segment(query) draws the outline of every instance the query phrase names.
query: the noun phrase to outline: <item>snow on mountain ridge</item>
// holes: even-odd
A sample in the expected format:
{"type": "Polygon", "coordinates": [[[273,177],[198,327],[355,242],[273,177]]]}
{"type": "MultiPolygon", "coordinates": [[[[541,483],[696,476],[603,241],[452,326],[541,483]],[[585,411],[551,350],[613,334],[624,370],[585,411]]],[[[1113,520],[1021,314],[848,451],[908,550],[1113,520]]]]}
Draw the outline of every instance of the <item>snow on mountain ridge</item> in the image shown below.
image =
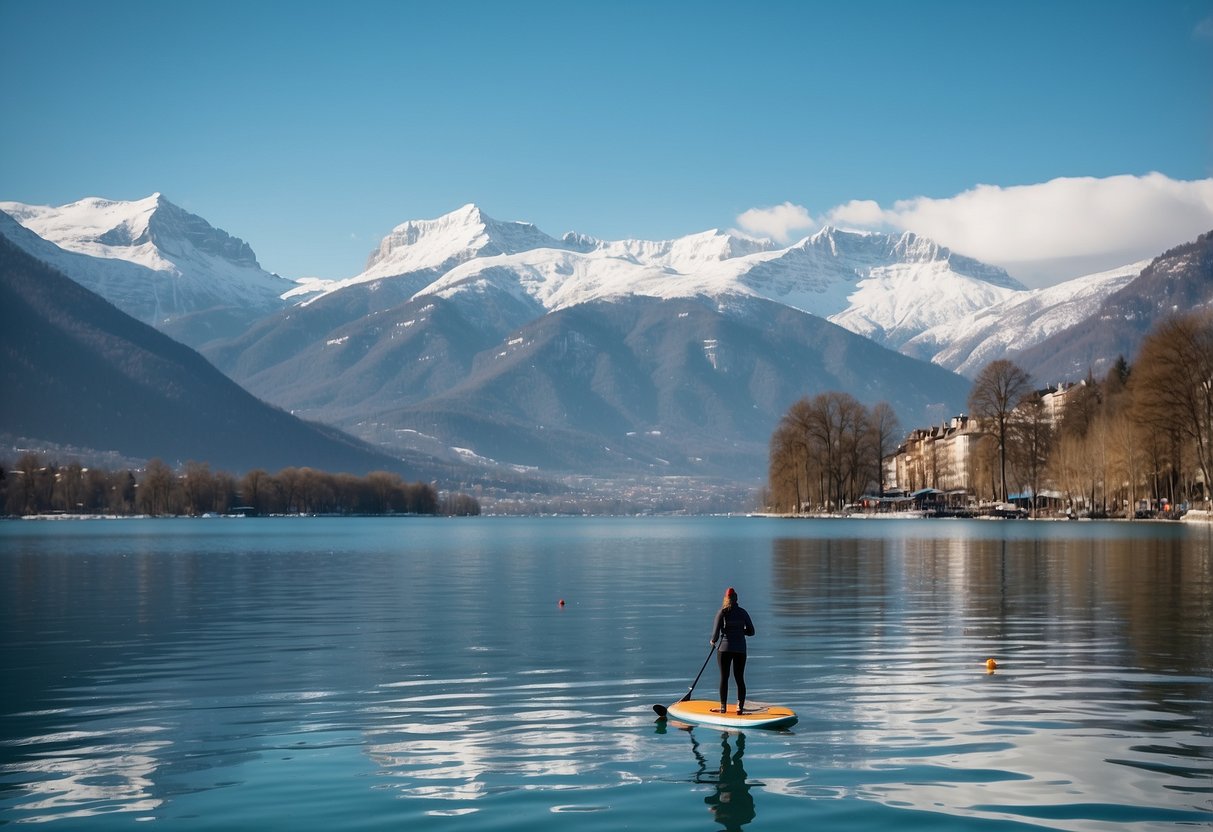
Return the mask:
{"type": "Polygon", "coordinates": [[[718,304],[733,296],[762,298],[823,317],[895,349],[932,325],[962,317],[1017,291],[999,284],[1018,285],[1002,271],[989,267],[998,284],[959,273],[951,266],[956,255],[928,240],[911,235],[896,237],[826,229],[785,249],[772,249],[771,243],[712,230],[671,241],[601,241],[582,236],[565,235],[564,241],[581,244],[564,250],[532,250],[464,261],[413,294],[414,299],[433,294],[450,300],[464,293],[528,299],[547,312],[595,301],[635,295],[669,299],[701,297],[718,304]]]}
{"type": "Polygon", "coordinates": [[[411,220],[397,226],[383,238],[379,246],[369,257],[361,277],[384,277],[426,269],[449,268],[468,259],[514,253],[539,248],[566,248],[565,244],[547,235],[530,223],[520,222],[501,222],[486,215],[477,205],[471,203],[433,220],[411,220]]]}
{"type": "Polygon", "coordinates": [[[851,231],[828,225],[795,245],[827,250],[834,256],[848,256],[921,263],[946,261],[954,272],[1007,288],[1020,290],[1026,288],[1002,269],[956,253],[932,240],[911,231],[902,232],[899,237],[870,231],[851,231]]]}
{"type": "Polygon", "coordinates": [[[720,307],[733,298],[756,297],[817,315],[891,348],[953,368],[967,368],[1007,340],[997,332],[984,335],[987,350],[966,347],[983,327],[1011,327],[1005,315],[1017,315],[1042,331],[1053,331],[1042,319],[1050,303],[1061,307],[1048,320],[1061,320],[1084,309],[1082,298],[1102,298],[1111,284],[1095,279],[1087,290],[1072,281],[1056,292],[1030,293],[1003,270],[966,257],[912,232],[890,235],[827,226],[787,247],[730,230],[713,229],[669,240],[604,240],[573,232],[554,239],[530,223],[497,221],[472,202],[438,218],[403,222],[384,237],[361,273],[339,282],[313,279],[292,284],[261,270],[249,245],[155,194],[132,203],[91,197],[57,208],[0,202],[23,225],[70,251],[96,259],[94,264],[68,263],[100,292],[147,321],[164,321],[211,303],[269,310],[282,301],[308,303],[355,285],[394,281],[382,303],[429,295],[509,302],[516,314],[542,314],[588,302],[632,295],[665,298],[699,298],[720,307]],[[141,267],[158,276],[102,268],[121,261],[141,267]]]}
{"type": "Polygon", "coordinates": [[[929,328],[907,342],[904,352],[928,360],[964,375],[973,375],[991,360],[1018,352],[1041,342],[1054,333],[1080,322],[1095,313],[1104,299],[1129,283],[1151,263],[1149,259],[1115,269],[1076,278],[1054,286],[1012,293],[1002,300],[967,316],[929,328]]]}
{"type": "Polygon", "coordinates": [[[630,260],[640,265],[669,268],[681,272],[690,272],[706,264],[730,259],[773,249],[775,245],[770,241],[715,229],[705,231],[670,240],[654,241],[631,239],[616,241],[603,241],[581,235],[573,235],[572,239],[580,241],[593,241],[593,246],[585,252],[591,251],[607,256],[630,260]]]}
{"type": "Polygon", "coordinates": [[[28,228],[65,249],[92,256],[126,260],[159,270],[181,270],[175,260],[196,257],[195,252],[224,260],[238,266],[260,269],[254,253],[246,242],[210,225],[206,220],[182,209],[157,192],[141,200],[121,201],[90,197],[58,207],[26,205],[12,202],[0,203],[0,207],[28,228]]]}
{"type": "Polygon", "coordinates": [[[91,197],[61,206],[41,206],[12,202],[0,203],[1,209],[50,245],[28,252],[69,275],[139,319],[157,326],[197,313],[224,307],[237,310],[240,317],[267,313],[282,306],[281,297],[294,283],[261,269],[251,246],[155,193],[137,201],[122,201],[91,197]]]}
{"type": "Polygon", "coordinates": [[[777,248],[771,241],[716,229],[665,241],[634,240],[606,241],[570,231],[558,241],[526,223],[499,223],[473,204],[433,220],[414,220],[398,226],[384,239],[366,271],[349,279],[297,290],[298,294],[320,288],[327,295],[350,286],[391,278],[411,280],[410,295],[415,298],[433,294],[452,299],[464,293],[522,300],[524,296],[547,312],[591,301],[634,295],[667,298],[700,297],[719,301],[729,297],[760,297],[823,317],[895,349],[927,328],[968,315],[1024,288],[1004,271],[955,254],[930,240],[909,232],[896,236],[827,227],[787,248],[777,248]]]}

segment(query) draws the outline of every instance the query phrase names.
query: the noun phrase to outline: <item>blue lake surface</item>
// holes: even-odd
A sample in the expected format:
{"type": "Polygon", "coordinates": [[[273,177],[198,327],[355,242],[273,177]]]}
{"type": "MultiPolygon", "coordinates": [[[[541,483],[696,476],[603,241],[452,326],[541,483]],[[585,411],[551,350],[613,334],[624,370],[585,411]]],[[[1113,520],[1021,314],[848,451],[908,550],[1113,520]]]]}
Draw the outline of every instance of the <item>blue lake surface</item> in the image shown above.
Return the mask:
{"type": "MultiPolygon", "coordinates": [[[[1213,533],[1208,526],[1148,523],[712,519],[281,519],[0,522],[0,824],[38,820],[71,831],[140,828],[347,830],[712,830],[1208,829],[1213,821],[1213,533]],[[731,584],[756,623],[747,672],[751,700],[786,703],[801,715],[791,730],[731,732],[658,721],[650,706],[680,699],[706,657],[713,614],[731,584]]],[[[713,698],[717,673],[711,664],[696,689],[696,697],[713,698]]]]}

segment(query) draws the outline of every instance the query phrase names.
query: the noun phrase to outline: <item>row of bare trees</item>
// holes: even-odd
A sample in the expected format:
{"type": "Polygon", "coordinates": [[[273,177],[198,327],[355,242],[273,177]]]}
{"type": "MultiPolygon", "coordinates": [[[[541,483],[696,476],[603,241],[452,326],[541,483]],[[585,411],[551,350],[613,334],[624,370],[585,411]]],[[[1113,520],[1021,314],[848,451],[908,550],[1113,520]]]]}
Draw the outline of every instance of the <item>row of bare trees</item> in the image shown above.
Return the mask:
{"type": "Polygon", "coordinates": [[[44,462],[36,453],[26,453],[12,467],[0,467],[0,502],[8,516],[54,513],[170,516],[239,512],[253,514],[436,514],[444,511],[461,514],[479,514],[479,503],[465,495],[450,496],[440,502],[434,486],[424,483],[408,483],[392,472],[374,472],[362,477],[342,473],[333,474],[309,468],[286,468],[274,474],[261,469],[250,470],[239,479],[223,471],[212,471],[207,463],[189,461],[178,472],[159,459],[151,460],[143,471],[86,468],[77,462],[62,465],[44,462]]]}
{"type": "Polygon", "coordinates": [[[1132,367],[1121,358],[1102,380],[1091,377],[1068,393],[1060,420],[1052,421],[1026,372],[1007,360],[994,361],[977,376],[969,401],[972,414],[982,420],[988,434],[987,469],[999,472],[990,496],[1006,500],[1011,487],[1037,496],[1047,489],[1063,493],[1066,503],[1102,513],[1121,508],[1130,512],[1142,499],[1152,504],[1209,500],[1213,469],[1213,314],[1197,313],[1171,318],[1154,329],[1147,337],[1132,367]]]}
{"type": "Polygon", "coordinates": [[[901,434],[896,414],[888,403],[882,402],[870,408],[845,392],[829,391],[796,401],[782,418],[770,441],[768,505],[778,511],[797,512],[809,507],[825,510],[838,509],[863,495],[881,490],[883,461],[895,448],[901,434]]]}
{"type": "MultiPolygon", "coordinates": [[[[980,428],[967,459],[966,481],[973,499],[1006,501],[1015,492],[1033,494],[1032,508],[1046,491],[1060,492],[1066,505],[1095,513],[1134,509],[1143,500],[1154,506],[1213,498],[1213,311],[1170,318],[1150,332],[1131,367],[1122,356],[1102,380],[1092,377],[1068,391],[1060,418],[1048,411],[1029,374],[1008,359],[991,362],[976,377],[969,398],[970,415],[980,428]]],[[[768,503],[774,510],[834,509],[881,488],[882,463],[899,440],[896,417],[886,403],[869,410],[846,393],[828,392],[794,403],[771,438],[768,503]]]]}

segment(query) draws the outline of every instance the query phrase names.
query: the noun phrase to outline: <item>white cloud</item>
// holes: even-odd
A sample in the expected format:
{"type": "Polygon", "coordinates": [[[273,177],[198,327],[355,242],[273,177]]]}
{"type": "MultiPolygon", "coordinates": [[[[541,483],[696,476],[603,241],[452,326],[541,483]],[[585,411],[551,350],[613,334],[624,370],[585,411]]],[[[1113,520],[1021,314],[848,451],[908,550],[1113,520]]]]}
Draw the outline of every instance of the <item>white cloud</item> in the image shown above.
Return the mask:
{"type": "Polygon", "coordinates": [[[824,223],[875,230],[915,231],[960,253],[1003,267],[1029,285],[1043,285],[1151,257],[1213,229],[1213,179],[1189,181],[1174,180],[1157,172],[1142,176],[1123,175],[1104,178],[1061,178],[1034,185],[1007,187],[981,185],[947,199],[920,197],[896,202],[890,209],[869,201],[852,201],[829,210],[822,219],[824,223]]]}
{"type": "Polygon", "coordinates": [[[785,202],[780,205],[764,208],[752,208],[738,216],[736,220],[741,229],[750,234],[768,237],[780,243],[789,243],[795,234],[810,231],[816,227],[817,223],[810,215],[806,208],[789,202],[785,202]]]}
{"type": "Polygon", "coordinates": [[[841,227],[850,227],[855,226],[864,228],[883,225],[885,221],[885,213],[878,203],[872,200],[853,200],[843,205],[837,206],[829,212],[829,223],[841,227]]]}

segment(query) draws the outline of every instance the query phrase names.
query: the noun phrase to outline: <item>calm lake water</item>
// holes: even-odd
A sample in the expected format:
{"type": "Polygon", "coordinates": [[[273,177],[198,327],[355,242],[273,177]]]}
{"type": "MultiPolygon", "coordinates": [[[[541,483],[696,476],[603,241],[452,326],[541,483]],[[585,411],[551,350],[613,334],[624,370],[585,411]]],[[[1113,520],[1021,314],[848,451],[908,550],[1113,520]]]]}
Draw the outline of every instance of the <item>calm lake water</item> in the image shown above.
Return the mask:
{"type": "MultiPolygon", "coordinates": [[[[1210,528],[1167,524],[733,519],[299,519],[0,523],[0,824],[40,820],[71,831],[128,828],[350,830],[824,830],[1207,829],[1213,821],[1213,543],[1210,528]],[[657,722],[650,705],[680,699],[706,657],[711,620],[728,585],[736,586],[757,627],[747,672],[751,700],[787,703],[802,717],[791,730],[732,732],[657,722]]],[[[712,664],[695,690],[711,699],[716,683],[712,664]]]]}

